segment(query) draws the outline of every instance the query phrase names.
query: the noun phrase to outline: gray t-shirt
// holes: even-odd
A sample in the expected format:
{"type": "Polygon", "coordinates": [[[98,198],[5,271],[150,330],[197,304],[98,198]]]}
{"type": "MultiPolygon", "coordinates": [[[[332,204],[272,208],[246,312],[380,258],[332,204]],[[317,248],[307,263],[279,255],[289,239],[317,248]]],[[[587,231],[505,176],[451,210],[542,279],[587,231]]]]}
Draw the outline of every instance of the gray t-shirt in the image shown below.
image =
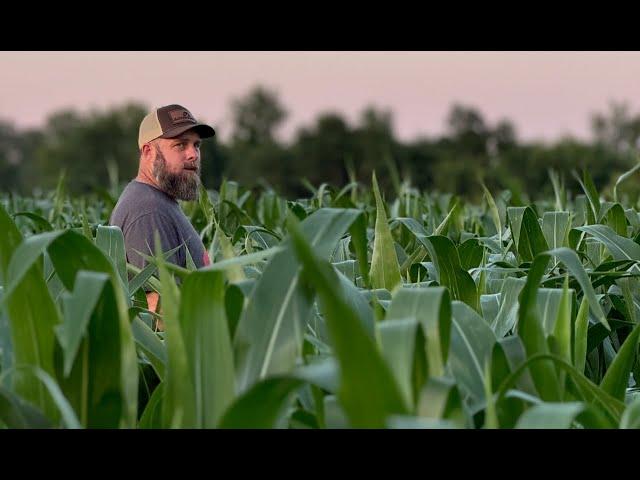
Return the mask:
{"type": "Polygon", "coordinates": [[[163,253],[178,246],[183,245],[167,260],[182,267],[186,267],[186,254],[184,246],[187,246],[196,267],[200,268],[209,264],[209,259],[201,239],[181,209],[177,201],[162,191],[148,184],[133,180],[124,189],[111,215],[109,224],[121,227],[124,237],[127,261],[132,264],[142,269],[148,263],[135,250],[142,252],[148,255],[154,255],[154,230],[159,232],[163,253]]]}

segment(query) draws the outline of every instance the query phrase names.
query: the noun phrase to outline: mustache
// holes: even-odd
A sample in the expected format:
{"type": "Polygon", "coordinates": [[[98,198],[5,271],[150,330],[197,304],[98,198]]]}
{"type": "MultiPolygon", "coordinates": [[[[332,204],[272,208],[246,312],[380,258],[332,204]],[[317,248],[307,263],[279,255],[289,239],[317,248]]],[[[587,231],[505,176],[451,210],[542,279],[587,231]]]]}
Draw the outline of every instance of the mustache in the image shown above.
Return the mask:
{"type": "Polygon", "coordinates": [[[183,167],[185,169],[190,169],[200,171],[200,166],[199,162],[195,162],[191,163],[185,163],[183,167]]]}

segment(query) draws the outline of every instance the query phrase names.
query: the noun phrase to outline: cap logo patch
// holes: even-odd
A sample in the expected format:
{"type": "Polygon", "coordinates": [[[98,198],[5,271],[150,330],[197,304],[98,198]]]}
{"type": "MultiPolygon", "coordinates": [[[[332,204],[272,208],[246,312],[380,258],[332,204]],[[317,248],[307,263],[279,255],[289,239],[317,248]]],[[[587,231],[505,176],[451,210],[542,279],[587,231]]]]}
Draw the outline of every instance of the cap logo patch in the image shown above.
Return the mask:
{"type": "Polygon", "coordinates": [[[192,123],[196,123],[195,119],[188,111],[183,109],[177,110],[172,110],[168,112],[171,120],[173,124],[183,123],[185,122],[192,123]]]}

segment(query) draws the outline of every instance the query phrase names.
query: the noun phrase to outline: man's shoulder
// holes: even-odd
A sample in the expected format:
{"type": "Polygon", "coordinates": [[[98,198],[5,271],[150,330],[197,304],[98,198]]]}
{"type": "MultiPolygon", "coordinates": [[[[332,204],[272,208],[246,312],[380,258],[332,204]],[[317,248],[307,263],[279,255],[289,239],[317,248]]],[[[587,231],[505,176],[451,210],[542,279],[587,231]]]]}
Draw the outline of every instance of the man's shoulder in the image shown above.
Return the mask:
{"type": "Polygon", "coordinates": [[[119,198],[116,206],[114,210],[124,210],[129,209],[142,210],[146,209],[150,211],[156,209],[159,205],[163,207],[172,207],[175,203],[163,192],[148,184],[133,180],[125,188],[122,192],[119,198]]]}
{"type": "Polygon", "coordinates": [[[111,216],[110,224],[120,226],[123,230],[128,226],[145,218],[149,220],[155,219],[161,221],[170,220],[173,205],[165,194],[151,186],[134,180],[127,185],[120,196],[111,216]]]}
{"type": "Polygon", "coordinates": [[[120,200],[136,199],[137,201],[147,199],[152,199],[155,201],[172,203],[169,197],[163,192],[154,186],[133,179],[125,188],[120,196],[120,200]]]}
{"type": "Polygon", "coordinates": [[[175,224],[175,220],[173,216],[164,211],[160,209],[154,209],[147,211],[141,212],[137,212],[135,216],[128,222],[130,226],[137,224],[141,224],[145,223],[152,224],[156,224],[171,225],[175,224]]]}

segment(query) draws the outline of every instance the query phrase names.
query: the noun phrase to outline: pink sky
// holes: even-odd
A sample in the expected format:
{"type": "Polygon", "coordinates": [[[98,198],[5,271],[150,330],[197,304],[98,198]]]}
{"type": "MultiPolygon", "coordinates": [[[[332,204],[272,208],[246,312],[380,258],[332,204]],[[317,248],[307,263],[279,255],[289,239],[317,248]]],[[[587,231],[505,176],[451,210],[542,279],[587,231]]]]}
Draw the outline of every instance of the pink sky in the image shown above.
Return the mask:
{"type": "Polygon", "coordinates": [[[590,115],[595,112],[607,112],[610,101],[627,101],[634,115],[640,108],[640,52],[0,52],[0,118],[11,120],[19,127],[37,127],[42,125],[47,115],[58,109],[72,107],[84,112],[95,107],[102,109],[136,99],[152,107],[178,102],[190,109],[196,116],[212,124],[223,139],[227,139],[231,129],[230,101],[247,93],[252,86],[259,84],[275,89],[290,115],[281,130],[282,138],[289,139],[298,126],[309,126],[320,112],[339,111],[354,125],[363,108],[370,104],[393,111],[395,134],[404,141],[420,135],[438,135],[444,132],[446,116],[453,101],[478,108],[490,124],[507,117],[515,124],[520,140],[554,140],[567,133],[583,139],[590,138],[590,115]]]}

